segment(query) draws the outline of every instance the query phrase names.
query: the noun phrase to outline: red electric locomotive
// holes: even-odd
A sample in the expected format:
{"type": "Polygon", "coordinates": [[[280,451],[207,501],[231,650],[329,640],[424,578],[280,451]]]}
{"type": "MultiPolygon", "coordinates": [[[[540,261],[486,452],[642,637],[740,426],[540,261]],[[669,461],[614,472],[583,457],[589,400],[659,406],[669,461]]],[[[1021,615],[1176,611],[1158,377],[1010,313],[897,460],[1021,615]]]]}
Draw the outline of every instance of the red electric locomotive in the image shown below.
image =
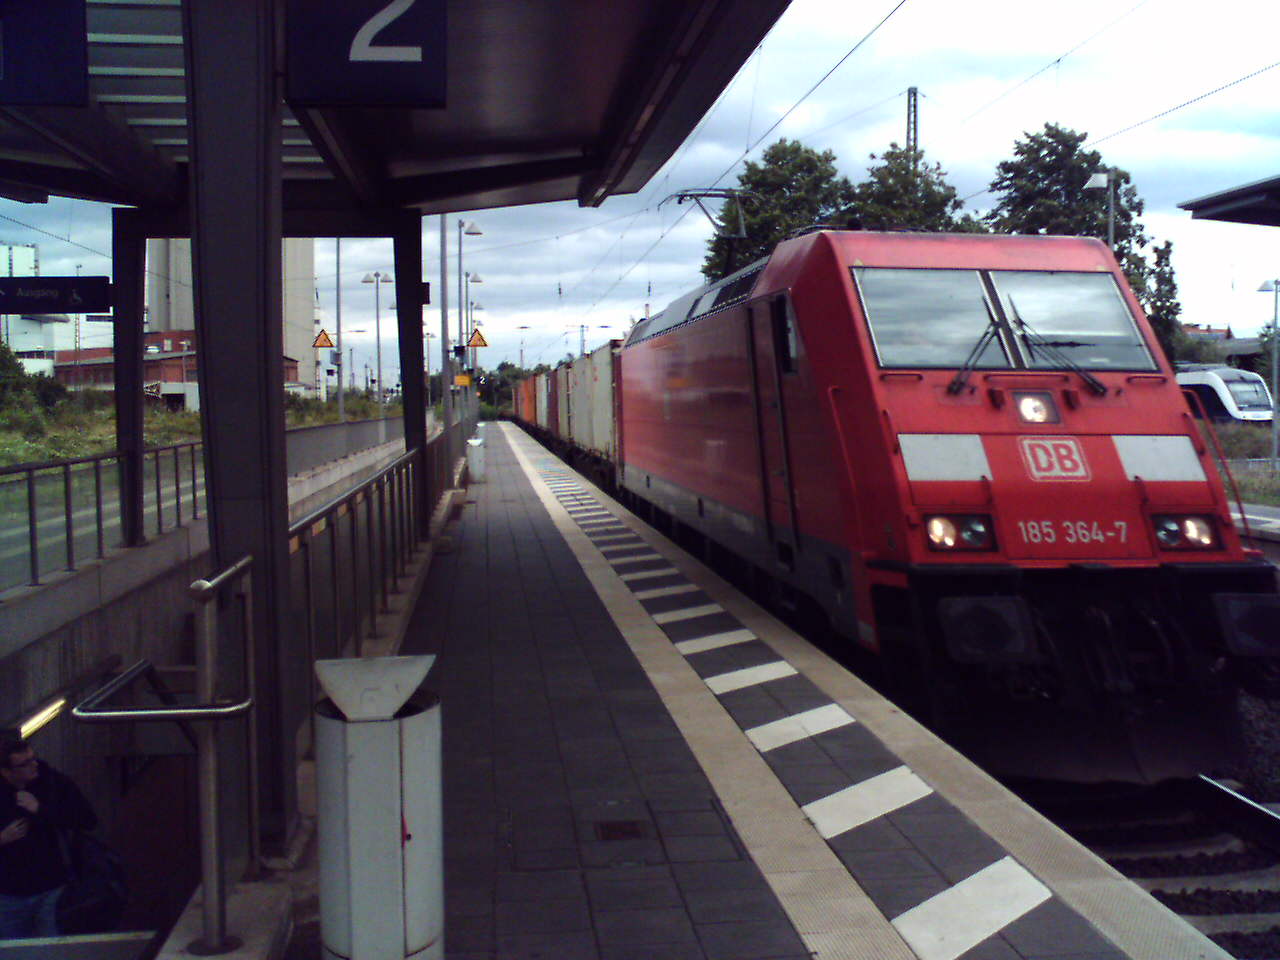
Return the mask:
{"type": "Polygon", "coordinates": [[[1000,768],[1063,779],[1155,779],[1221,768],[1238,742],[1236,702],[1239,685],[1274,676],[1280,644],[1280,612],[1274,570],[1240,542],[1217,467],[1123,274],[1104,244],[1085,238],[816,232],[782,243],[769,258],[681,299],[635,327],[621,352],[620,487],[767,573],[780,590],[820,605],[837,631],[882,658],[901,691],[959,744],[1000,768]]]}

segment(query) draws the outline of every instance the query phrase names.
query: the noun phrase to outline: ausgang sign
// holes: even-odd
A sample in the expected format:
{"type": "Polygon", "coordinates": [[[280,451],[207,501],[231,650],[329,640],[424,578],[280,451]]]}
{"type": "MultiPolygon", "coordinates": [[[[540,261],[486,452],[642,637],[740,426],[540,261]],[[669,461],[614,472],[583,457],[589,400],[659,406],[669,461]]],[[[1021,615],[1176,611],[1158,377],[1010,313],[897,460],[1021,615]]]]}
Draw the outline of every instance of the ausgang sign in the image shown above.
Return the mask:
{"type": "Polygon", "coordinates": [[[313,0],[288,0],[286,11],[287,59],[286,99],[296,106],[374,106],[443,107],[445,103],[446,61],[445,0],[348,0],[342,3],[318,3],[313,0]]]}
{"type": "Polygon", "coordinates": [[[98,313],[112,309],[110,281],[107,277],[82,276],[78,277],[0,277],[0,314],[98,313]]]}

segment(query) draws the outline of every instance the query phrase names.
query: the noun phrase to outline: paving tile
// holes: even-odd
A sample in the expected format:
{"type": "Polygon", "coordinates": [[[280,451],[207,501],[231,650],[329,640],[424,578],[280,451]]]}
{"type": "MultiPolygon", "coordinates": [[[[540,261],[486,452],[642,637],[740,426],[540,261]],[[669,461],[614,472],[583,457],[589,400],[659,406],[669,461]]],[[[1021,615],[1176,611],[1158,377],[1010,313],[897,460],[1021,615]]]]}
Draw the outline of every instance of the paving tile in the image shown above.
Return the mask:
{"type": "Polygon", "coordinates": [[[764,878],[754,861],[743,860],[735,862],[706,862],[673,864],[671,870],[678,886],[688,895],[693,891],[712,889],[741,889],[767,888],[764,878]]]}
{"type": "Polygon", "coordinates": [[[775,662],[780,659],[778,655],[771,647],[759,640],[753,640],[688,655],[686,660],[698,675],[704,679],[733,671],[775,662]]]}
{"type": "Polygon", "coordinates": [[[697,933],[709,960],[759,960],[789,956],[804,956],[808,954],[801,940],[789,924],[784,921],[761,921],[747,923],[698,924],[697,933]]]}
{"type": "Polygon", "coordinates": [[[668,861],[661,842],[655,837],[643,837],[645,838],[610,841],[588,840],[580,841],[578,847],[580,862],[586,868],[621,867],[662,864],[668,861]]]}
{"type": "MultiPolygon", "coordinates": [[[[522,902],[540,902],[546,900],[570,900],[584,896],[585,888],[581,873],[576,870],[546,871],[535,874],[504,872],[497,874],[495,897],[497,901],[509,903],[522,902]]],[[[446,896],[450,891],[446,887],[446,896]]]]}
{"type": "Polygon", "coordinates": [[[1024,960],[1024,958],[1007,943],[997,936],[992,936],[959,956],[958,960],[1024,960]]]}
{"type": "Polygon", "coordinates": [[[494,921],[492,916],[481,917],[471,916],[446,916],[445,940],[451,955],[454,949],[464,951],[485,951],[494,949],[495,942],[494,921]]]}
{"type": "Polygon", "coordinates": [[[599,954],[594,936],[588,932],[574,933],[532,934],[499,937],[497,943],[497,956],[503,960],[599,960],[599,954]]]}
{"type": "Polygon", "coordinates": [[[1025,957],[1059,957],[1074,954],[1093,955],[1116,948],[1088,922],[1058,899],[1054,898],[1041,904],[1002,930],[1000,935],[1025,957]]]}
{"type": "Polygon", "coordinates": [[[651,908],[671,908],[683,906],[683,900],[669,868],[664,866],[648,866],[625,869],[601,870],[587,870],[584,875],[592,909],[597,912],[651,908]]]}
{"type": "Polygon", "coordinates": [[[913,845],[887,817],[879,817],[828,840],[834,851],[855,851],[913,849],[913,845]]]}
{"type": "Polygon", "coordinates": [[[667,856],[672,863],[683,862],[720,861],[738,860],[742,858],[742,853],[728,836],[679,836],[663,838],[667,856]]]}
{"type": "Polygon", "coordinates": [[[940,876],[939,872],[923,857],[912,849],[896,849],[892,850],[837,850],[837,855],[858,882],[868,878],[901,879],[920,877],[940,876]]]}
{"type": "Polygon", "coordinates": [[[741,624],[732,614],[726,612],[712,614],[688,620],[662,625],[663,631],[673,643],[743,628],[741,624]]]}
{"type": "Polygon", "coordinates": [[[937,874],[905,878],[880,876],[870,873],[856,881],[884,916],[893,919],[950,887],[947,881],[937,874]]]}
{"type": "Polygon", "coordinates": [[[954,833],[923,835],[909,838],[917,850],[925,856],[945,878],[955,884],[1008,855],[1002,846],[968,821],[961,821],[954,833]]]}
{"type": "Polygon", "coordinates": [[[652,614],[685,609],[711,603],[711,598],[701,589],[679,594],[653,598],[639,601],[646,611],[652,614]]]}
{"type": "Polygon", "coordinates": [[[706,955],[699,944],[692,942],[672,944],[616,945],[607,946],[602,949],[601,956],[602,960],[706,960],[706,955]]]}
{"type": "Polygon", "coordinates": [[[696,924],[757,921],[762,920],[785,921],[785,914],[772,891],[762,884],[748,888],[710,888],[691,891],[684,895],[690,915],[696,924]]]}
{"type": "Polygon", "coordinates": [[[715,811],[678,811],[656,813],[655,820],[658,828],[663,837],[703,836],[720,836],[726,833],[725,823],[715,811]]]}
{"type": "Polygon", "coordinates": [[[602,947],[671,943],[697,943],[693,927],[685,910],[681,908],[652,908],[599,913],[595,918],[597,936],[602,947]]]}
{"type": "Polygon", "coordinates": [[[764,688],[791,713],[797,713],[827,705],[832,702],[830,697],[822,691],[806,677],[797,674],[769,682],[764,688]]]}
{"type": "Polygon", "coordinates": [[[537,902],[506,902],[498,904],[495,915],[496,932],[499,937],[529,934],[568,932],[590,930],[591,918],[585,895],[578,898],[566,900],[545,900],[537,902]]]}

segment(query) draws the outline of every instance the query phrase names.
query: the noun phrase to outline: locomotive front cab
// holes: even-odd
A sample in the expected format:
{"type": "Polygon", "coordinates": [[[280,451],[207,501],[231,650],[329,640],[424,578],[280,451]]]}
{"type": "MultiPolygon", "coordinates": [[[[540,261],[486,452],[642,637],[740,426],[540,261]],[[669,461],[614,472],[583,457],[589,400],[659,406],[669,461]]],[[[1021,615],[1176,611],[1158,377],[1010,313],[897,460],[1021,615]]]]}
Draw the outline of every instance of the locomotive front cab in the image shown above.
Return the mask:
{"type": "MultiPolygon", "coordinates": [[[[1273,570],[1241,545],[1218,472],[1131,293],[1105,246],[1076,238],[970,238],[963,245],[940,238],[902,238],[880,262],[865,254],[849,266],[882,429],[890,449],[899,522],[866,552],[882,649],[911,642],[907,668],[930,673],[930,689],[963,711],[974,710],[973,686],[1010,700],[1095,716],[1116,708],[1141,726],[1159,714],[1196,719],[1182,737],[1187,761],[1220,748],[1224,733],[1205,720],[1240,683],[1275,676],[1280,653],[1280,611],[1273,570]]],[[[1147,774],[1168,764],[1146,758],[1147,774]]]]}

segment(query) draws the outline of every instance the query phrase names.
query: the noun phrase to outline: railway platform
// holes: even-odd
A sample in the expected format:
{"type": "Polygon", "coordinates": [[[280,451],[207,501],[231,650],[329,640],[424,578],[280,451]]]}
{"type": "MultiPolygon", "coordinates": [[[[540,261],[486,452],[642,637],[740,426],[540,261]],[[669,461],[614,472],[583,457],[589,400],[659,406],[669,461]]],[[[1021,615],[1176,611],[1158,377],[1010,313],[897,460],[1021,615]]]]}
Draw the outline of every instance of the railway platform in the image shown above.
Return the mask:
{"type": "Polygon", "coordinates": [[[1229,955],[1053,826],[899,710],[554,458],[512,424],[485,426],[487,468],[452,527],[452,548],[436,557],[400,652],[440,655],[427,684],[443,698],[446,955],[454,960],[545,958],[595,960],[899,960],[1229,960],[1229,955]]]}

